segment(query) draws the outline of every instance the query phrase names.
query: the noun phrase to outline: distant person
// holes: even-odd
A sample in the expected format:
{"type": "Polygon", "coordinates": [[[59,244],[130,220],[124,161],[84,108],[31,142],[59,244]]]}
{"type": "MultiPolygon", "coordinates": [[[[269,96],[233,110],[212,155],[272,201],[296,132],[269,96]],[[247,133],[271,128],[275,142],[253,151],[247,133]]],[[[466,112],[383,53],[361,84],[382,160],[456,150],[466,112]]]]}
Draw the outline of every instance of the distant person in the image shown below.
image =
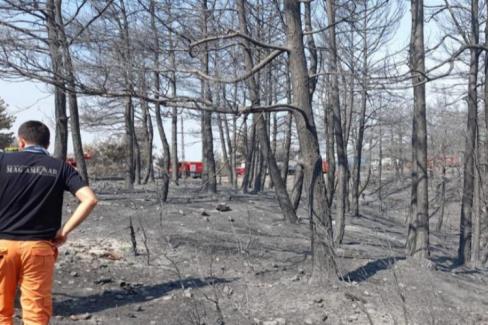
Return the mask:
{"type": "Polygon", "coordinates": [[[37,121],[29,121],[22,124],[18,131],[18,143],[20,152],[10,153],[0,153],[0,325],[13,325],[14,303],[17,287],[20,287],[23,324],[28,325],[48,324],[52,313],[52,289],[54,266],[57,255],[57,247],[66,242],[68,235],[90,214],[97,202],[96,196],[74,168],[63,161],[50,157],[47,149],[50,143],[50,132],[46,125],[37,121]],[[80,200],[80,204],[66,223],[62,226],[63,191],[69,191],[80,200]]]}

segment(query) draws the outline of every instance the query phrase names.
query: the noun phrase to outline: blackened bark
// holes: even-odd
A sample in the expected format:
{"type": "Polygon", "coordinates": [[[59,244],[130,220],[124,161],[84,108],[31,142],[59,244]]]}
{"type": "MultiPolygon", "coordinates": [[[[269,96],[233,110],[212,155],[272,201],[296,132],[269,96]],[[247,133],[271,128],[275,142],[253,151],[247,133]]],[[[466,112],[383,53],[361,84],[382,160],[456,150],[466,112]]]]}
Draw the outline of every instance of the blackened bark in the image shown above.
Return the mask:
{"type": "Polygon", "coordinates": [[[292,206],[296,212],[298,208],[301,200],[303,189],[304,175],[304,171],[303,164],[301,163],[297,163],[295,171],[294,179],[294,183],[291,194],[291,198],[292,206]]]}
{"type": "MultiPolygon", "coordinates": [[[[298,219],[294,210],[291,204],[289,196],[282,178],[270,145],[269,138],[264,113],[257,114],[256,129],[262,156],[266,161],[269,168],[271,178],[273,182],[276,194],[281,211],[286,219],[292,223],[296,223],[298,219]]],[[[241,33],[248,34],[247,22],[245,8],[245,0],[238,0],[237,5],[240,29],[241,33]]],[[[259,90],[254,76],[247,79],[247,83],[249,91],[251,103],[255,105],[259,104],[259,90]]],[[[244,40],[244,57],[247,71],[251,71],[253,64],[253,59],[250,50],[250,44],[244,40]]]]}
{"type": "MultiPolygon", "coordinates": [[[[359,116],[357,136],[355,147],[352,178],[353,179],[352,194],[352,212],[354,217],[359,217],[359,202],[361,178],[362,156],[366,116],[367,103],[368,85],[368,61],[369,57],[368,52],[368,44],[367,15],[365,14],[364,16],[362,32],[363,32],[363,61],[361,93],[361,108],[359,116]]],[[[364,1],[366,13],[368,9],[368,2],[364,1]]]]}
{"type": "Polygon", "coordinates": [[[327,201],[329,208],[332,207],[333,200],[335,192],[335,173],[336,169],[335,148],[334,132],[333,119],[333,106],[327,103],[325,109],[325,125],[326,147],[326,160],[328,165],[327,178],[327,201]]]}
{"type": "MultiPolygon", "coordinates": [[[[252,192],[255,194],[261,192],[262,192],[262,179],[263,175],[264,163],[263,155],[262,155],[260,143],[256,143],[255,156],[255,162],[253,170],[254,170],[253,184],[253,188],[252,192]]],[[[258,138],[260,142],[258,126],[259,127],[263,126],[259,124],[259,119],[262,118],[258,115],[255,115],[255,117],[258,121],[256,123],[256,130],[258,134],[258,138]]]]}
{"type": "Polygon", "coordinates": [[[133,120],[134,112],[133,107],[132,98],[128,96],[125,100],[125,110],[124,114],[125,126],[125,135],[127,148],[126,165],[127,163],[126,185],[127,189],[131,190],[134,188],[135,176],[135,169],[134,138],[134,129],[133,120]]]}
{"type": "Polygon", "coordinates": [[[309,188],[308,203],[311,228],[311,236],[313,267],[312,280],[337,277],[337,269],[335,258],[331,216],[327,201],[327,194],[321,168],[322,162],[313,114],[306,59],[304,50],[303,35],[299,0],[284,0],[284,14],[286,21],[287,46],[289,50],[289,67],[291,76],[294,104],[301,109],[303,114],[295,113],[295,117],[305,173],[309,188]]]}
{"type": "MultiPolygon", "coordinates": [[[[159,102],[156,101],[155,108],[155,114],[158,131],[162,145],[163,151],[161,171],[162,169],[161,201],[166,202],[168,197],[170,177],[169,175],[170,163],[170,149],[165,132],[161,114],[161,108],[159,102]]],[[[159,55],[159,36],[155,20],[155,0],[151,0],[150,4],[151,22],[151,29],[153,37],[154,47],[155,50],[153,58],[154,70],[154,80],[155,98],[158,99],[161,88],[159,70],[160,70],[159,55]]]]}
{"type": "Polygon", "coordinates": [[[429,230],[428,207],[428,182],[427,159],[427,135],[426,112],[425,81],[425,61],[424,38],[424,7],[423,0],[413,0],[411,5],[412,19],[412,26],[410,48],[410,66],[414,91],[414,119],[412,135],[412,150],[415,159],[413,162],[415,175],[412,182],[414,195],[416,200],[416,205],[409,223],[409,233],[407,245],[407,255],[414,256],[420,258],[427,258],[429,255],[429,230]]]}
{"type": "Polygon", "coordinates": [[[254,114],[251,114],[251,129],[249,133],[248,128],[248,124],[247,120],[249,117],[249,115],[244,117],[245,118],[244,127],[244,145],[246,149],[245,156],[245,169],[242,182],[242,189],[243,193],[247,193],[249,189],[249,185],[252,175],[252,165],[254,153],[255,141],[255,133],[254,114]]]}
{"type": "Polygon", "coordinates": [[[282,178],[286,188],[288,182],[287,182],[289,171],[290,154],[291,142],[292,127],[293,117],[292,113],[288,113],[286,119],[285,139],[283,147],[284,155],[284,159],[281,172],[282,178]]]}
{"type": "MultiPolygon", "coordinates": [[[[171,123],[171,170],[172,180],[175,185],[178,185],[179,173],[178,162],[178,141],[177,137],[178,127],[178,111],[176,107],[172,108],[171,123]]],[[[175,46],[173,38],[173,34],[174,33],[170,32],[169,37],[169,47],[170,45],[169,57],[172,71],[170,73],[170,79],[171,95],[176,98],[177,92],[176,67],[175,46]]]]}
{"type": "Polygon", "coordinates": [[[222,117],[221,114],[217,113],[217,121],[219,132],[221,144],[221,148],[223,157],[223,162],[227,171],[228,179],[231,184],[232,182],[232,168],[228,152],[226,145],[226,140],[222,118],[226,119],[225,115],[222,117]]]}
{"type": "MultiPolygon", "coordinates": [[[[202,184],[204,189],[211,193],[216,193],[217,191],[216,166],[214,156],[213,142],[212,125],[212,113],[208,111],[202,111],[202,151],[204,164],[203,169],[202,184]]],[[[208,11],[207,0],[202,0],[202,29],[204,37],[208,35],[208,19],[209,13],[208,11]]],[[[209,82],[206,80],[202,80],[202,97],[207,101],[211,103],[212,99],[209,82]]],[[[209,57],[208,46],[205,45],[202,57],[202,67],[205,74],[209,74],[209,57]]]]}
{"type": "Polygon", "coordinates": [[[338,183],[337,192],[335,240],[336,244],[341,244],[344,236],[345,226],[345,221],[347,191],[348,166],[346,144],[343,137],[343,129],[341,119],[341,110],[339,94],[339,83],[338,76],[339,72],[338,63],[338,51],[336,43],[336,32],[335,23],[336,9],[335,0],[329,0],[327,3],[327,12],[329,28],[330,55],[329,60],[330,70],[334,73],[331,77],[331,104],[333,107],[333,124],[337,151],[338,169],[338,183]]]}
{"type": "MultiPolygon", "coordinates": [[[[468,96],[467,100],[468,106],[468,114],[464,157],[463,192],[461,203],[460,230],[458,256],[459,262],[462,266],[471,260],[472,237],[473,225],[472,227],[473,206],[475,179],[475,156],[477,125],[477,99],[477,83],[479,59],[479,50],[471,47],[470,52],[470,66],[468,80],[468,96]]],[[[478,17],[479,5],[478,0],[471,0],[471,40],[473,44],[479,44],[479,24],[478,17]]]]}
{"type": "Polygon", "coordinates": [[[61,48],[61,43],[58,29],[59,23],[56,19],[57,18],[54,0],[48,0],[46,4],[46,27],[48,35],[48,44],[53,73],[53,78],[55,82],[54,93],[55,118],[56,122],[54,148],[54,157],[62,160],[66,160],[68,143],[68,120],[66,110],[66,101],[65,84],[63,74],[63,56],[61,48]]]}
{"type": "Polygon", "coordinates": [[[146,170],[143,181],[143,184],[147,184],[150,178],[153,180],[154,179],[153,158],[153,147],[154,133],[151,114],[149,108],[148,103],[144,101],[143,104],[143,109],[144,111],[143,116],[145,132],[145,143],[146,151],[145,149],[146,157],[146,170]]]}
{"type": "Polygon", "coordinates": [[[55,132],[54,153],[54,157],[61,160],[66,160],[67,153],[68,127],[68,118],[66,112],[66,95],[64,90],[59,87],[55,87],[55,115],[56,125],[55,132]]]}
{"type": "Polygon", "coordinates": [[[64,28],[61,4],[62,5],[61,0],[55,0],[56,20],[60,23],[57,24],[58,36],[60,38],[62,49],[63,64],[64,72],[64,78],[66,81],[68,100],[68,104],[70,115],[69,119],[70,123],[72,138],[73,148],[78,169],[80,174],[87,184],[89,181],[88,173],[82,144],[77,97],[75,82],[75,73],[70,51],[68,40],[64,28]]]}
{"type": "Polygon", "coordinates": [[[134,133],[133,137],[134,141],[134,148],[135,158],[134,156],[135,162],[134,161],[135,167],[135,179],[136,183],[140,185],[142,181],[141,172],[142,168],[141,159],[141,151],[138,139],[137,140],[137,135],[134,133]]]}

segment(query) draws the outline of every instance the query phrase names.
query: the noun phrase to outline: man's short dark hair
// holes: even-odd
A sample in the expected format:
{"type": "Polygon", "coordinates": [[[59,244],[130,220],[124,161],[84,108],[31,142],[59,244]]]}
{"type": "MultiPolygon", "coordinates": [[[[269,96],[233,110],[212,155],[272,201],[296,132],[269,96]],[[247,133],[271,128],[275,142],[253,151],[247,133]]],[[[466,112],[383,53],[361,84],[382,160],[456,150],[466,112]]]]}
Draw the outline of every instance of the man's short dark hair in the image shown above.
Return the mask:
{"type": "Polygon", "coordinates": [[[27,142],[31,144],[39,145],[44,147],[48,147],[50,142],[50,133],[49,129],[46,125],[41,122],[37,121],[27,121],[22,124],[19,128],[18,132],[18,136],[23,139],[27,142]]]}

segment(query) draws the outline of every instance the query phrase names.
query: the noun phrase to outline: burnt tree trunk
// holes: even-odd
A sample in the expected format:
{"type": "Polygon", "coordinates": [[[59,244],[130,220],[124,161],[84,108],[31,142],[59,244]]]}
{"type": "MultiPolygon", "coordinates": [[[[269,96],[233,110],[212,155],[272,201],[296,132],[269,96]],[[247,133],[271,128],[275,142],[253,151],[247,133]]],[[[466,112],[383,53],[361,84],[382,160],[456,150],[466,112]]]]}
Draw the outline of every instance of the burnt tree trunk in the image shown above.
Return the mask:
{"type": "Polygon", "coordinates": [[[141,170],[142,172],[141,153],[141,149],[139,143],[139,139],[138,141],[137,136],[134,132],[133,139],[134,137],[134,143],[135,163],[134,161],[135,167],[135,180],[138,185],[140,185],[142,181],[142,175],[141,170]]]}
{"type": "MultiPolygon", "coordinates": [[[[359,116],[357,136],[355,147],[352,178],[353,182],[352,191],[352,212],[354,217],[359,217],[359,202],[361,178],[362,156],[364,135],[366,120],[367,99],[368,85],[368,48],[367,15],[365,15],[362,31],[363,31],[363,61],[361,93],[361,108],[359,116]]],[[[367,13],[367,1],[364,1],[365,5],[365,10],[367,13]]]]}
{"type": "MultiPolygon", "coordinates": [[[[275,191],[281,211],[286,219],[292,223],[296,223],[298,220],[293,208],[274,156],[270,145],[264,113],[257,114],[256,129],[263,158],[266,159],[270,171],[270,175],[273,182],[275,191]]],[[[246,35],[248,34],[247,22],[245,8],[245,0],[238,0],[237,7],[239,18],[240,32],[246,35]]],[[[251,76],[247,81],[251,103],[254,105],[259,105],[259,90],[254,76],[251,76]]],[[[244,41],[244,58],[247,70],[250,71],[254,65],[249,42],[244,41]]]]}
{"type": "Polygon", "coordinates": [[[288,180],[290,156],[291,141],[292,129],[293,116],[292,113],[288,113],[286,117],[285,139],[284,142],[283,146],[284,158],[281,171],[281,176],[285,185],[287,188],[288,180]]]}
{"type": "MultiPolygon", "coordinates": [[[[177,137],[178,127],[178,111],[176,107],[172,108],[171,121],[171,174],[172,180],[175,185],[178,185],[179,173],[178,162],[178,141],[177,137]]],[[[171,95],[176,98],[177,92],[176,68],[175,47],[173,38],[173,34],[171,31],[169,34],[169,44],[170,48],[169,53],[169,57],[171,68],[170,77],[170,81],[171,95]]]]}
{"type": "MultiPolygon", "coordinates": [[[[217,191],[216,164],[215,163],[213,143],[212,122],[212,113],[205,110],[202,113],[202,151],[204,166],[203,165],[202,185],[205,190],[211,193],[216,193],[217,191]]],[[[202,30],[205,38],[208,34],[208,21],[209,13],[207,4],[207,0],[202,0],[202,30]]],[[[212,97],[208,80],[202,80],[202,98],[208,102],[212,102],[212,97]]],[[[202,66],[204,73],[208,75],[209,71],[209,57],[208,46],[204,45],[204,52],[202,56],[202,66]]]]}
{"type": "Polygon", "coordinates": [[[62,15],[61,0],[55,0],[56,16],[57,16],[59,36],[61,41],[64,73],[64,77],[66,81],[68,100],[68,104],[70,115],[70,123],[73,147],[78,170],[83,179],[88,183],[89,181],[88,174],[81,137],[78,103],[77,98],[74,67],[71,56],[68,40],[64,28],[63,18],[62,15]]]}
{"type": "Polygon", "coordinates": [[[46,4],[46,25],[48,36],[47,38],[53,73],[53,78],[55,82],[54,91],[55,92],[54,96],[55,118],[56,123],[54,147],[54,157],[62,160],[66,160],[68,144],[68,119],[66,109],[66,100],[65,83],[63,75],[63,58],[62,47],[58,29],[60,24],[57,20],[55,0],[48,0],[46,4]]]}
{"type": "Polygon", "coordinates": [[[127,144],[126,163],[127,164],[126,187],[130,190],[134,189],[135,175],[135,160],[134,145],[135,147],[134,138],[134,126],[133,121],[134,113],[132,99],[130,96],[127,96],[125,100],[125,110],[124,114],[125,124],[125,135],[127,144]]]}
{"type": "MultiPolygon", "coordinates": [[[[460,231],[458,255],[459,263],[463,265],[467,263],[471,260],[472,226],[473,204],[475,180],[475,154],[477,127],[477,99],[477,83],[479,59],[479,50],[471,47],[470,52],[470,64],[468,80],[468,98],[467,96],[468,112],[464,158],[463,187],[463,191],[461,203],[460,231]]],[[[479,44],[478,0],[471,0],[471,40],[472,44],[479,44]]]]}
{"type": "Polygon", "coordinates": [[[336,244],[341,244],[344,236],[347,193],[348,166],[346,144],[343,137],[343,129],[341,119],[341,110],[339,92],[339,84],[338,75],[339,71],[338,64],[338,51],[336,43],[335,15],[336,7],[335,0],[329,0],[327,3],[327,10],[329,29],[329,33],[330,53],[329,62],[330,70],[334,73],[331,77],[331,104],[333,107],[333,125],[335,136],[338,165],[338,185],[336,195],[336,219],[335,240],[336,244]]]}
{"type": "Polygon", "coordinates": [[[332,207],[333,200],[335,192],[335,173],[336,169],[335,148],[334,132],[333,119],[333,107],[330,103],[330,95],[329,99],[326,104],[325,111],[325,125],[326,147],[326,161],[328,165],[327,178],[327,202],[329,207],[332,207]]]}
{"type": "MultiPolygon", "coordinates": [[[[153,146],[154,132],[153,128],[151,115],[147,101],[141,99],[141,104],[143,116],[143,126],[145,145],[145,156],[146,168],[145,173],[143,179],[143,184],[147,184],[150,178],[154,179],[153,162],[153,146]]],[[[145,93],[145,85],[146,81],[143,79],[144,84],[143,87],[145,93]]]]}
{"type": "Polygon", "coordinates": [[[161,114],[161,108],[160,104],[157,100],[161,89],[160,77],[159,73],[160,69],[159,54],[160,43],[155,18],[155,0],[151,0],[150,4],[151,22],[151,29],[153,36],[154,47],[155,49],[153,58],[154,70],[154,84],[156,104],[155,105],[155,114],[158,131],[162,145],[163,151],[161,169],[162,171],[161,200],[166,203],[168,197],[170,177],[169,175],[170,163],[170,149],[165,132],[161,114]]]}
{"type": "MultiPolygon", "coordinates": [[[[251,123],[251,129],[249,134],[247,127],[245,128],[245,137],[246,141],[245,142],[246,153],[245,158],[245,169],[242,182],[242,189],[243,193],[248,193],[250,180],[252,179],[252,165],[254,153],[255,141],[255,131],[254,114],[251,114],[252,119],[250,125],[251,123]]],[[[247,119],[249,118],[249,115],[244,118],[247,119]]],[[[245,126],[247,126],[247,122],[246,120],[245,126]]]]}
{"type": "Polygon", "coordinates": [[[300,7],[300,0],[284,0],[284,15],[287,23],[286,27],[287,45],[289,53],[289,66],[291,77],[294,104],[301,109],[301,113],[294,113],[304,166],[304,170],[309,188],[308,203],[311,228],[311,242],[313,266],[312,277],[313,281],[325,278],[337,278],[337,267],[335,259],[331,213],[327,203],[327,194],[321,168],[322,162],[313,114],[312,104],[304,45],[300,7]]]}
{"type": "Polygon", "coordinates": [[[224,131],[224,127],[222,119],[226,119],[226,117],[221,115],[220,113],[217,113],[217,121],[219,132],[221,144],[221,148],[222,152],[224,165],[227,172],[229,183],[232,183],[232,168],[226,144],[226,139],[224,131]]]}
{"type": "Polygon", "coordinates": [[[424,38],[424,7],[423,0],[412,0],[411,10],[412,16],[412,25],[410,47],[410,66],[412,78],[414,98],[414,120],[412,134],[412,150],[414,158],[414,176],[412,182],[412,193],[416,202],[409,224],[409,233],[407,241],[407,254],[419,258],[428,258],[429,254],[429,234],[428,189],[427,152],[427,134],[426,111],[425,80],[425,61],[424,38]]]}

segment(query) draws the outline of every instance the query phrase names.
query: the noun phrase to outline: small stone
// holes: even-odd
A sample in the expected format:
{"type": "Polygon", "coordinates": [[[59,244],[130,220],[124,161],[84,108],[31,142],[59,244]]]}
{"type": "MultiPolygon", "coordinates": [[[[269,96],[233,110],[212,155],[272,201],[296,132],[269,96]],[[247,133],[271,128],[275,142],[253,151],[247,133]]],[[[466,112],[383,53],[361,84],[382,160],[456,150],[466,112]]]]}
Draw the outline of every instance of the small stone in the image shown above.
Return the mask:
{"type": "Polygon", "coordinates": [[[322,321],[325,322],[326,322],[328,318],[328,314],[324,314],[322,317],[322,321]]]}
{"type": "Polygon", "coordinates": [[[57,320],[63,320],[64,318],[64,316],[60,315],[56,315],[55,318],[57,320]]]}
{"type": "Polygon", "coordinates": [[[92,317],[92,315],[88,313],[84,313],[86,314],[76,315],[71,315],[70,318],[72,321],[87,320],[91,319],[92,317]]]}
{"type": "Polygon", "coordinates": [[[231,209],[227,204],[223,203],[219,203],[216,208],[216,210],[220,211],[221,212],[226,212],[231,211],[231,209]]]}
{"type": "Polygon", "coordinates": [[[223,290],[224,294],[228,296],[232,295],[233,293],[233,289],[231,287],[227,286],[225,286],[223,290]]]}
{"type": "Polygon", "coordinates": [[[111,283],[114,281],[110,278],[101,278],[93,282],[98,285],[102,284],[100,285],[111,283]]]}
{"type": "Polygon", "coordinates": [[[201,216],[206,216],[206,217],[210,216],[209,213],[204,210],[201,211],[201,216]]]}
{"type": "Polygon", "coordinates": [[[74,271],[69,274],[73,277],[78,277],[79,276],[78,272],[74,271]]]}
{"type": "Polygon", "coordinates": [[[323,298],[319,297],[320,298],[316,298],[312,301],[315,303],[319,304],[323,302],[325,300],[323,298]]]}
{"type": "Polygon", "coordinates": [[[290,281],[295,282],[300,281],[300,276],[298,275],[296,275],[290,279],[292,280],[290,281]]]}
{"type": "Polygon", "coordinates": [[[346,319],[350,322],[353,322],[358,320],[358,315],[356,314],[352,315],[351,315],[346,319]]]}
{"type": "Polygon", "coordinates": [[[309,325],[313,325],[314,323],[312,319],[308,318],[307,317],[304,321],[304,324],[309,325]]]}
{"type": "Polygon", "coordinates": [[[193,298],[193,295],[191,291],[191,288],[187,288],[189,289],[185,289],[183,295],[184,297],[189,299],[193,298]]]}
{"type": "Polygon", "coordinates": [[[168,301],[173,299],[173,295],[168,295],[163,297],[162,298],[163,301],[168,301]]]}
{"type": "Polygon", "coordinates": [[[265,321],[257,324],[268,325],[286,325],[286,320],[282,318],[277,318],[277,319],[265,321]]]}
{"type": "Polygon", "coordinates": [[[137,312],[141,312],[145,310],[140,306],[139,306],[134,310],[137,312]]]}
{"type": "Polygon", "coordinates": [[[203,220],[206,222],[210,222],[210,219],[208,217],[204,217],[203,220]]]}
{"type": "Polygon", "coordinates": [[[234,222],[235,221],[234,218],[233,218],[229,216],[228,219],[229,222],[234,222]]]}
{"type": "Polygon", "coordinates": [[[370,294],[366,289],[364,292],[365,297],[366,296],[370,296],[370,294]]]}

